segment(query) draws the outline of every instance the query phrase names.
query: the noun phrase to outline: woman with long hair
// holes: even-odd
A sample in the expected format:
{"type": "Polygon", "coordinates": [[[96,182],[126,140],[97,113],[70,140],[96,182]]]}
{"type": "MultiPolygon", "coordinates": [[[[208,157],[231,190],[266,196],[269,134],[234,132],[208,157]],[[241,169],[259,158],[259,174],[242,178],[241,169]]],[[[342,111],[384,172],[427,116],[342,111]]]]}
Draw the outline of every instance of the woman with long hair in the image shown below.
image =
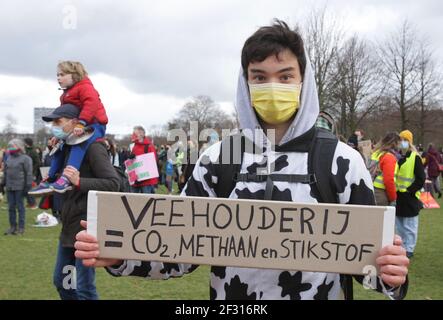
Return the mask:
{"type": "Polygon", "coordinates": [[[376,172],[374,182],[374,191],[377,205],[384,206],[389,206],[387,205],[395,206],[397,198],[395,179],[398,170],[397,159],[395,150],[400,140],[398,133],[394,132],[390,132],[378,143],[370,159],[375,162],[376,168],[376,172]]]}

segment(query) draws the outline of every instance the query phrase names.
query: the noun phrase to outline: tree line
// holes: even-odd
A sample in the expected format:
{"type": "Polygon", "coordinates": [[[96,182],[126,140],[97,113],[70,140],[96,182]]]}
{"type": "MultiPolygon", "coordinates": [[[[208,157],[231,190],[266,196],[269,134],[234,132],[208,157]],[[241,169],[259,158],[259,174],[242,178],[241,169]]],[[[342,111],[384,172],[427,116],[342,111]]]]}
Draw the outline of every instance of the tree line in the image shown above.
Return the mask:
{"type": "MultiPolygon", "coordinates": [[[[346,32],[341,18],[334,15],[325,7],[310,10],[305,21],[296,27],[303,35],[306,51],[314,70],[319,98],[320,109],[331,114],[336,121],[339,134],[347,138],[358,128],[364,129],[367,137],[377,140],[388,131],[409,129],[414,132],[417,144],[431,142],[443,145],[443,116],[441,86],[442,77],[440,65],[435,55],[435,50],[424,35],[420,34],[415,25],[406,19],[390,33],[376,35],[376,39],[368,39],[359,35],[346,32]]],[[[231,114],[226,112],[208,95],[197,95],[189,101],[164,125],[155,125],[148,128],[149,134],[162,143],[167,143],[167,130],[180,128],[189,133],[191,121],[197,122],[199,130],[213,128],[221,135],[221,129],[232,129],[238,126],[235,113],[231,114]]],[[[8,114],[2,136],[12,136],[17,121],[8,114]]],[[[40,132],[38,141],[42,139],[45,132],[40,132]]]]}
{"type": "Polygon", "coordinates": [[[375,138],[381,138],[387,130],[398,130],[411,129],[416,133],[417,143],[429,142],[432,134],[425,137],[427,133],[436,133],[434,126],[442,126],[433,116],[441,116],[441,83],[442,77],[434,49],[425,36],[419,33],[415,25],[406,19],[391,33],[376,35],[376,39],[367,39],[355,34],[347,34],[338,17],[331,14],[326,7],[313,9],[304,24],[298,27],[304,35],[306,49],[314,69],[321,110],[327,111],[337,119],[339,131],[344,136],[348,136],[358,128],[367,126],[371,128],[368,136],[375,138]],[[385,119],[391,120],[391,125],[386,127],[385,119]],[[374,123],[380,122],[380,126],[376,126],[374,123]]]}

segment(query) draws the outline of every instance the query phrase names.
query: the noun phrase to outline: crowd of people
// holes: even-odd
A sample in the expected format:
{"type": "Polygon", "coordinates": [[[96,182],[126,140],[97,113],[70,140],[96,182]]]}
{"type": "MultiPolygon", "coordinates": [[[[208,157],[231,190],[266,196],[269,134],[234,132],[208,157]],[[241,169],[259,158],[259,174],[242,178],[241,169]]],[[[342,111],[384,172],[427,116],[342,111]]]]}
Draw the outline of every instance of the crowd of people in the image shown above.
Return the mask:
{"type": "MultiPolygon", "coordinates": [[[[2,153],[1,170],[2,174],[1,189],[7,196],[10,227],[5,231],[4,235],[24,235],[26,222],[24,202],[27,198],[29,208],[34,209],[49,201],[52,212],[62,224],[54,273],[54,284],[58,291],[61,299],[98,299],[95,284],[95,270],[84,266],[79,259],[75,259],[74,248],[75,236],[81,229],[80,221],[86,219],[87,195],[88,190],[119,191],[138,193],[154,193],[163,183],[170,194],[183,188],[186,180],[183,176],[192,172],[184,161],[185,151],[179,147],[171,157],[170,145],[155,146],[146,135],[145,129],[141,126],[134,126],[130,145],[119,150],[116,144],[109,138],[96,135],[94,127],[87,135],[88,126],[84,127],[85,132],[79,135],[74,134],[81,114],[80,108],[71,104],[63,104],[42,119],[52,123],[53,138],[49,139],[43,151],[38,147],[34,147],[32,139],[12,139],[2,153]],[[160,177],[136,182],[126,190],[120,190],[122,183],[117,171],[124,172],[126,168],[125,161],[147,153],[154,153],[160,177]],[[63,281],[65,275],[64,268],[68,265],[75,266],[77,279],[76,289],[66,288],[63,281]],[[70,162],[72,152],[78,152],[80,150],[82,159],[73,166],[70,162]],[[44,177],[41,168],[47,167],[49,173],[44,177]],[[40,198],[39,205],[36,204],[36,197],[40,198]],[[172,189],[175,181],[178,189],[172,189]]],[[[123,172],[123,179],[128,177],[123,172]]]]}
{"type": "Polygon", "coordinates": [[[425,151],[422,145],[415,147],[413,133],[409,130],[405,130],[399,133],[395,132],[388,132],[372,149],[372,154],[365,156],[359,142],[363,140],[363,131],[359,129],[346,141],[349,145],[360,153],[365,160],[372,177],[377,206],[396,206],[396,230],[401,237],[409,258],[413,257],[418,235],[419,212],[424,207],[420,197],[422,192],[429,192],[433,198],[441,198],[440,176],[443,176],[443,148],[439,152],[432,142],[425,151]]]}
{"type": "MultiPolygon", "coordinates": [[[[372,181],[362,157],[347,144],[337,141],[336,137],[314,127],[317,122],[328,127],[328,121],[318,121],[319,107],[314,75],[300,35],[281,21],[276,21],[273,25],[260,28],[245,42],[241,57],[242,68],[238,80],[236,108],[241,132],[239,137],[267,150],[253,156],[243,157],[246,152],[232,148],[242,155],[242,166],[224,162],[222,153],[224,141],[214,144],[202,153],[182,191],[181,196],[233,198],[309,202],[332,202],[344,204],[375,205],[375,198],[372,193],[372,181]],[[319,136],[328,137],[335,149],[328,150],[327,158],[331,161],[350,164],[338,171],[338,176],[324,170],[333,166],[316,167],[317,172],[310,172],[328,178],[323,186],[304,183],[312,168],[307,168],[312,156],[314,163],[320,154],[311,151],[319,136]],[[268,159],[276,159],[277,176],[289,176],[278,182],[272,174],[273,166],[267,165],[268,159]],[[266,167],[268,173],[254,174],[254,169],[266,167]],[[323,197],[320,190],[334,191],[331,197],[323,197]],[[268,133],[274,138],[271,143],[268,133]],[[272,179],[263,179],[272,175],[272,179]]],[[[352,278],[344,274],[334,273],[289,271],[223,266],[213,266],[211,270],[210,299],[335,299],[352,297],[352,278]],[[293,276],[304,281],[296,282],[293,276]]],[[[82,260],[84,265],[91,267],[104,267],[113,276],[136,276],[148,279],[168,279],[183,276],[194,271],[198,266],[191,264],[125,260],[99,258],[98,239],[82,230],[75,238],[76,257],[82,260]]],[[[392,244],[381,249],[377,262],[379,272],[376,289],[394,299],[403,299],[407,291],[408,259],[400,237],[395,237],[392,244]]],[[[175,167],[171,167],[166,159],[166,182],[175,169],[180,176],[180,159],[175,167]]],[[[354,276],[355,280],[362,283],[364,277],[354,276]]]]}

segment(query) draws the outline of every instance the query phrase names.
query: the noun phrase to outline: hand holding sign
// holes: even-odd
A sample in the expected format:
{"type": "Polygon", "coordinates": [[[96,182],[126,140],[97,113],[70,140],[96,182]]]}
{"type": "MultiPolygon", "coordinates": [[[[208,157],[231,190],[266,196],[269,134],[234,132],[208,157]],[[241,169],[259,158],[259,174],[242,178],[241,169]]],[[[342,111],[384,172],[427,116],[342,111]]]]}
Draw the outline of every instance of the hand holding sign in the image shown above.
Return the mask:
{"type": "MultiPolygon", "coordinates": [[[[98,240],[93,236],[87,233],[85,229],[76,235],[75,250],[75,258],[82,259],[83,264],[87,267],[106,267],[120,264],[122,260],[113,259],[99,258],[99,247],[98,240]]],[[[82,219],[81,224],[82,228],[87,228],[87,222],[82,219]]]]}
{"type": "MultiPolygon", "coordinates": [[[[406,251],[401,247],[402,241],[398,235],[395,235],[394,244],[382,248],[376,261],[381,273],[380,275],[384,283],[392,287],[397,287],[405,283],[408,272],[409,260],[406,256],[406,251]]],[[[96,238],[85,231],[81,231],[76,235],[75,250],[75,257],[83,260],[83,264],[88,267],[106,267],[121,264],[122,260],[115,259],[99,258],[99,244],[96,238]]],[[[81,225],[86,229],[86,221],[81,221],[81,225]]]]}
{"type": "Polygon", "coordinates": [[[356,274],[367,274],[365,267],[370,266],[389,286],[396,287],[405,282],[409,261],[398,237],[394,238],[394,211],[391,207],[349,206],[326,204],[298,204],[290,202],[247,200],[226,200],[191,197],[178,197],[159,195],[138,195],[91,191],[88,200],[88,234],[82,232],[77,237],[76,256],[85,260],[85,265],[98,266],[109,266],[117,264],[122,260],[128,259],[165,262],[236,266],[254,268],[263,268],[356,274]]]}
{"type": "Polygon", "coordinates": [[[384,283],[385,283],[392,287],[397,287],[405,283],[408,272],[409,260],[406,256],[406,250],[402,246],[402,241],[400,237],[396,234],[393,245],[386,246],[379,251],[379,256],[376,260],[377,264],[380,269],[380,276],[384,283]]]}

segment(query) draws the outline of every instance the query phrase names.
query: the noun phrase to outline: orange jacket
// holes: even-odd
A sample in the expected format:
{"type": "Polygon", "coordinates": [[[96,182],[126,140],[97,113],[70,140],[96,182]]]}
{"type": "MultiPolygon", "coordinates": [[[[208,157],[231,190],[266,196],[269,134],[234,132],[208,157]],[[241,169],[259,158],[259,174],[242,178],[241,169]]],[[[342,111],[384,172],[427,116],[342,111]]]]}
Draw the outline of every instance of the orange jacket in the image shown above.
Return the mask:
{"type": "Polygon", "coordinates": [[[387,196],[390,202],[397,200],[396,186],[394,178],[395,172],[395,168],[397,161],[396,157],[392,153],[388,152],[380,157],[379,165],[380,169],[383,173],[383,179],[387,196]]]}

